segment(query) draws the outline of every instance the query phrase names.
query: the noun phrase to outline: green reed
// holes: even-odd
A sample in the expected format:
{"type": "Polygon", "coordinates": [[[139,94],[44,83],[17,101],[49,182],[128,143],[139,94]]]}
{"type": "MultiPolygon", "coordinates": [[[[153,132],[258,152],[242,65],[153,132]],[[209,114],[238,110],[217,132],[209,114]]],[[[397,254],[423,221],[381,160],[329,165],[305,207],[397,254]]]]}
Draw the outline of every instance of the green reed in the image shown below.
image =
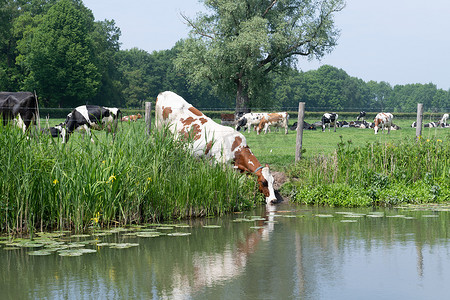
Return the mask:
{"type": "Polygon", "coordinates": [[[289,193],[295,202],[341,206],[395,205],[401,203],[414,203],[450,201],[450,141],[449,137],[442,139],[428,139],[422,138],[418,140],[410,138],[400,141],[382,143],[378,142],[368,143],[362,146],[354,146],[351,141],[341,141],[333,154],[317,156],[303,160],[289,169],[289,175],[296,179],[282,188],[285,193],[289,193]]]}
{"type": "Polygon", "coordinates": [[[150,136],[146,136],[143,122],[123,124],[114,141],[103,132],[94,133],[94,145],[87,137],[83,139],[80,134],[75,133],[65,145],[46,135],[34,135],[30,139],[17,130],[0,126],[0,143],[2,150],[0,154],[0,231],[19,232],[49,229],[74,229],[80,232],[90,226],[99,227],[210,215],[219,215],[226,212],[245,209],[253,205],[255,201],[261,201],[254,178],[241,175],[230,168],[204,160],[193,158],[186,150],[187,144],[174,139],[168,130],[153,131],[150,136]]]}

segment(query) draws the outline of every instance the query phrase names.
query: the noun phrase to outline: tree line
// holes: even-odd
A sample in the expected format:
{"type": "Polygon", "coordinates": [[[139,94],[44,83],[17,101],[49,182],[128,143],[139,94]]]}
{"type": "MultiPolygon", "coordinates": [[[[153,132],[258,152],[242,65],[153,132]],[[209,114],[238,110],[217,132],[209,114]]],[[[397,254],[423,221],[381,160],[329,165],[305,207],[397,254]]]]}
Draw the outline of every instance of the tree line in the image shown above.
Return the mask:
{"type": "MultiPolygon", "coordinates": [[[[169,90],[178,93],[195,106],[202,109],[223,109],[234,110],[236,103],[236,90],[223,84],[219,88],[217,83],[200,74],[189,74],[182,61],[187,49],[194,47],[189,39],[178,41],[172,49],[150,52],[135,48],[127,50],[121,50],[119,40],[121,33],[113,20],[96,21],[92,12],[79,0],[0,0],[0,89],[6,91],[37,91],[41,106],[69,108],[84,104],[94,104],[127,108],[141,108],[144,102],[150,101],[154,102],[159,92],[169,90]]],[[[391,85],[386,82],[365,81],[348,75],[344,70],[326,65],[318,69],[305,72],[299,70],[292,64],[281,64],[263,79],[264,93],[249,92],[248,106],[255,110],[296,110],[299,102],[305,102],[309,111],[375,111],[414,112],[419,102],[424,104],[424,110],[432,112],[448,112],[450,108],[450,91],[439,89],[433,83],[425,84],[391,85]]],[[[258,80],[254,80],[252,87],[256,89],[258,80]]],[[[301,67],[301,60],[296,65],[301,67]]],[[[252,76],[257,76],[258,70],[252,76]]]]}

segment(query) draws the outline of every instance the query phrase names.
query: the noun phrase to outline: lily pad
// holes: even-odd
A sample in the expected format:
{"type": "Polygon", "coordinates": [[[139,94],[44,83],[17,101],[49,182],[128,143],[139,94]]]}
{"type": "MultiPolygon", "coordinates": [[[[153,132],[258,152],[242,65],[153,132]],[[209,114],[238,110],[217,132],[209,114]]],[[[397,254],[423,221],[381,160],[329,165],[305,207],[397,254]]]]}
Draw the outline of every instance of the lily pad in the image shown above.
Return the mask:
{"type": "Polygon", "coordinates": [[[135,243],[117,243],[117,244],[110,246],[110,248],[119,249],[123,249],[139,246],[139,244],[135,243]]]}
{"type": "Polygon", "coordinates": [[[72,257],[79,256],[83,255],[83,252],[78,249],[74,249],[72,250],[62,250],[58,251],[58,255],[63,256],[67,256],[72,257]]]}
{"type": "Polygon", "coordinates": [[[28,255],[40,256],[44,256],[52,254],[52,252],[47,250],[39,250],[37,251],[32,251],[28,252],[28,255]]]}
{"type": "Polygon", "coordinates": [[[176,232],[174,233],[170,233],[166,235],[171,236],[188,236],[192,234],[190,233],[184,233],[180,232],[176,232]]]}
{"type": "Polygon", "coordinates": [[[82,238],[89,237],[92,235],[86,234],[79,234],[70,236],[72,238],[82,238]]]}
{"type": "Polygon", "coordinates": [[[221,228],[221,226],[217,225],[204,225],[203,228],[211,228],[212,229],[217,228],[221,228]]]}
{"type": "Polygon", "coordinates": [[[339,222],[346,223],[354,223],[358,221],[354,220],[342,220],[339,222]]]}
{"type": "Polygon", "coordinates": [[[314,216],[322,218],[331,218],[335,216],[328,214],[317,214],[314,216]]]}

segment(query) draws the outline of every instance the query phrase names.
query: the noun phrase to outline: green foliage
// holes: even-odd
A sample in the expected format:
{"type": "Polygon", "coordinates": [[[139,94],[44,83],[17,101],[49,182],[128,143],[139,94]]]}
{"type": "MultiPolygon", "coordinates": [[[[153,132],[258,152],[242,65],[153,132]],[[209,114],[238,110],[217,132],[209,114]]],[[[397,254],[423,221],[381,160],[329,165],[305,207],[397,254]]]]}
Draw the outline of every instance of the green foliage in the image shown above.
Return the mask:
{"type": "Polygon", "coordinates": [[[202,82],[206,78],[215,84],[212,85],[230,96],[237,93],[237,110],[245,109],[250,105],[249,99],[253,100],[252,105],[258,104],[257,99],[267,99],[270,83],[268,76],[271,72],[283,70],[287,66],[293,66],[297,55],[321,57],[335,46],[338,33],[334,26],[333,15],[344,8],[344,4],[342,0],[308,1],[290,0],[281,2],[265,1],[222,0],[218,1],[205,0],[204,4],[211,13],[199,15],[196,20],[187,20],[192,29],[190,38],[183,43],[183,47],[175,62],[177,67],[185,72],[191,82],[196,83],[202,82]]]}
{"type": "Polygon", "coordinates": [[[400,203],[442,202],[449,200],[450,190],[450,151],[448,135],[444,140],[435,138],[418,140],[406,139],[400,142],[368,143],[364,146],[353,146],[351,142],[345,143],[341,141],[336,152],[330,156],[317,156],[301,161],[290,169],[290,176],[297,178],[296,181],[285,186],[284,191],[290,193],[295,201],[303,203],[325,204],[334,206],[375,205],[396,205],[400,203]]]}
{"type": "Polygon", "coordinates": [[[238,173],[233,169],[194,158],[185,151],[185,145],[173,139],[169,131],[154,131],[149,137],[145,136],[144,122],[130,123],[123,124],[114,142],[102,132],[94,133],[95,145],[87,138],[83,139],[75,133],[67,144],[62,144],[48,136],[39,136],[28,139],[16,128],[0,127],[0,144],[3,145],[0,155],[0,231],[27,231],[36,228],[44,229],[65,228],[81,231],[87,228],[94,217],[99,218],[99,223],[104,226],[145,222],[210,215],[219,215],[227,212],[246,209],[261,199],[255,179],[238,173]]]}
{"type": "Polygon", "coordinates": [[[88,34],[93,31],[94,19],[91,11],[71,0],[61,0],[51,7],[44,16],[42,21],[36,29],[31,43],[30,52],[25,62],[29,68],[33,84],[37,86],[38,92],[54,106],[66,106],[82,102],[82,100],[94,96],[100,83],[100,73],[94,62],[92,40],[88,34]],[[57,98],[57,102],[51,101],[57,98]]]}

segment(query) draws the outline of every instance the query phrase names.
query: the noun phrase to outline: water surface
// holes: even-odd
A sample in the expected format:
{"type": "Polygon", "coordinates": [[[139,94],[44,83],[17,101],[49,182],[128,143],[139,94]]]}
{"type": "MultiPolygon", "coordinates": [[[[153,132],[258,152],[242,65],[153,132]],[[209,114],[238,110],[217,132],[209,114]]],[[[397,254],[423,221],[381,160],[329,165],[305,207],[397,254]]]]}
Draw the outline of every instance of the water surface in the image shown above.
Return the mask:
{"type": "Polygon", "coordinates": [[[0,241],[0,299],[294,299],[447,299],[450,292],[450,252],[448,231],[449,215],[446,207],[435,207],[431,209],[341,209],[306,207],[282,204],[267,212],[265,206],[249,212],[218,218],[184,221],[182,227],[166,227],[148,226],[144,228],[115,232],[105,236],[69,237],[67,233],[62,238],[65,245],[86,241],[86,245],[76,247],[97,250],[77,257],[60,256],[57,250],[46,256],[28,255],[34,251],[46,248],[20,248],[16,250],[4,250],[12,246],[0,241]],[[132,234],[152,230],[166,234],[158,237],[139,237],[132,234]],[[110,243],[124,243],[139,244],[125,249],[110,248],[110,243]],[[170,236],[171,233],[187,233],[182,236],[170,236]]]}

